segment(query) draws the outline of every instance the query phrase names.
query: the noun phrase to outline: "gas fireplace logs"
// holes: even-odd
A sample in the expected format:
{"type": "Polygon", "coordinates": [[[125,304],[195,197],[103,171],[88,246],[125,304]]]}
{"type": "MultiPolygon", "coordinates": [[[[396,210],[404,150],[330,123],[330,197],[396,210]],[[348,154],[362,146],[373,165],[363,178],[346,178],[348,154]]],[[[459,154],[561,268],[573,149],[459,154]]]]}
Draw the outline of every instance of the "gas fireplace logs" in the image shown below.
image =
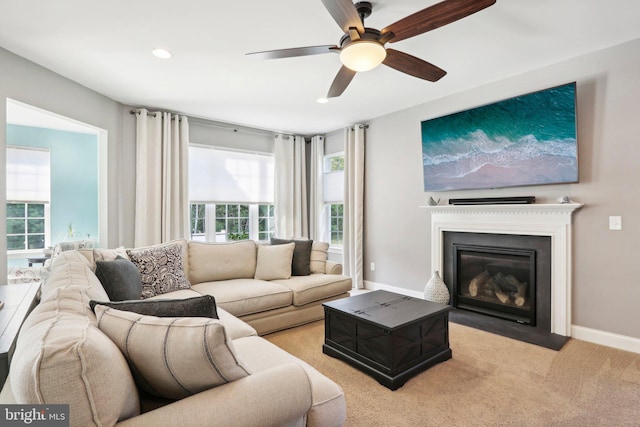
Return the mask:
{"type": "Polygon", "coordinates": [[[474,297],[480,296],[495,297],[503,304],[508,304],[511,300],[517,307],[522,307],[526,302],[526,296],[527,282],[521,282],[511,275],[506,275],[500,272],[497,273],[491,277],[488,271],[484,270],[483,272],[475,276],[468,284],[469,294],[474,297]]]}

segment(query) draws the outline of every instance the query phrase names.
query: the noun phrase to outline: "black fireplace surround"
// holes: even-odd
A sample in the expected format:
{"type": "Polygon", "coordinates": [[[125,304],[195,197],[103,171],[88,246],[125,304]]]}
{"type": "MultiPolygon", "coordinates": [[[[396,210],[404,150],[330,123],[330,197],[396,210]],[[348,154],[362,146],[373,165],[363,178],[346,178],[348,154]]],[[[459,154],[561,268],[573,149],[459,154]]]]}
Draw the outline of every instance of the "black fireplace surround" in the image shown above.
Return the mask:
{"type": "Polygon", "coordinates": [[[456,308],[450,314],[450,321],[549,348],[559,350],[569,338],[551,333],[551,237],[547,236],[480,233],[445,231],[443,235],[443,279],[449,288],[451,295],[450,304],[456,308]]]}

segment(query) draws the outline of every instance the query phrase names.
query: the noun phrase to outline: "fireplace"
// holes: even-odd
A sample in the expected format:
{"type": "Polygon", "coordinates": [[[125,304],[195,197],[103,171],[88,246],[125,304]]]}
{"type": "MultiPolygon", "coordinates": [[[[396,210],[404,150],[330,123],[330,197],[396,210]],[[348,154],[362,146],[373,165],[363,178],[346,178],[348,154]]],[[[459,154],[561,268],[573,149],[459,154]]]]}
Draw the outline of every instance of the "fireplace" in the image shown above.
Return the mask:
{"type": "MultiPolygon", "coordinates": [[[[446,249],[452,252],[452,266],[444,268],[451,271],[452,305],[458,308],[473,311],[524,324],[536,326],[536,251],[532,249],[512,249],[499,246],[473,245],[456,243],[446,249]]],[[[489,239],[494,239],[497,235],[491,235],[489,239]]]]}
{"type": "Polygon", "coordinates": [[[457,316],[461,324],[481,325],[484,329],[510,337],[515,330],[517,338],[530,342],[534,339],[541,341],[548,341],[551,322],[551,238],[547,236],[513,235],[508,234],[459,232],[445,231],[443,238],[443,280],[448,284],[452,296],[451,304],[458,309],[449,316],[455,321],[457,316]],[[490,319],[482,318],[489,315],[490,319]]]}
{"type": "Polygon", "coordinates": [[[431,213],[431,264],[433,270],[440,270],[451,293],[451,304],[457,308],[449,314],[451,321],[557,350],[568,340],[571,330],[571,233],[572,213],[583,205],[575,203],[562,204],[433,206],[424,207],[431,213]]]}

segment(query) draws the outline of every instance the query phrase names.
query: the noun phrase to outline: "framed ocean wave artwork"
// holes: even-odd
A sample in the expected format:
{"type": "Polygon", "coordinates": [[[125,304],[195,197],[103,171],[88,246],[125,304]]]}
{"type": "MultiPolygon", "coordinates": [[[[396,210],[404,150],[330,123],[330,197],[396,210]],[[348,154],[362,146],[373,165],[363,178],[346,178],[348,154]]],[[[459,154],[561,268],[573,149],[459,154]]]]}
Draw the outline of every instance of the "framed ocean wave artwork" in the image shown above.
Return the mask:
{"type": "Polygon", "coordinates": [[[578,182],[576,94],[576,84],[574,82],[551,88],[421,122],[424,186],[425,192],[471,189],[484,189],[578,182]]]}

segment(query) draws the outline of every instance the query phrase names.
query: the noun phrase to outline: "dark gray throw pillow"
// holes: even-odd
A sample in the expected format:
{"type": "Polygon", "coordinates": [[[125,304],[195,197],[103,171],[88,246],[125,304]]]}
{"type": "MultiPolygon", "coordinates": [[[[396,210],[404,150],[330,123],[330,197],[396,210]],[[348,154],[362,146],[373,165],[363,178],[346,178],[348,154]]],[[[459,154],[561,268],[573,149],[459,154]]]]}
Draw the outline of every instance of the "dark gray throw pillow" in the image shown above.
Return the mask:
{"type": "Polygon", "coordinates": [[[119,256],[115,260],[107,261],[96,261],[96,268],[95,273],[102,285],[111,301],[116,301],[137,299],[141,299],[142,287],[141,274],[137,267],[129,260],[119,256]]]}
{"type": "Polygon", "coordinates": [[[206,295],[204,296],[195,297],[184,299],[174,299],[138,300],[111,302],[102,302],[91,300],[90,305],[91,309],[95,311],[95,306],[99,304],[113,308],[118,310],[134,312],[139,314],[160,317],[204,317],[218,319],[218,315],[214,296],[206,295]]]}
{"type": "Polygon", "coordinates": [[[271,244],[274,245],[285,244],[293,242],[295,244],[292,262],[292,270],[291,274],[294,276],[306,276],[311,274],[310,264],[311,252],[313,241],[311,240],[289,240],[285,239],[271,238],[271,244]]]}

